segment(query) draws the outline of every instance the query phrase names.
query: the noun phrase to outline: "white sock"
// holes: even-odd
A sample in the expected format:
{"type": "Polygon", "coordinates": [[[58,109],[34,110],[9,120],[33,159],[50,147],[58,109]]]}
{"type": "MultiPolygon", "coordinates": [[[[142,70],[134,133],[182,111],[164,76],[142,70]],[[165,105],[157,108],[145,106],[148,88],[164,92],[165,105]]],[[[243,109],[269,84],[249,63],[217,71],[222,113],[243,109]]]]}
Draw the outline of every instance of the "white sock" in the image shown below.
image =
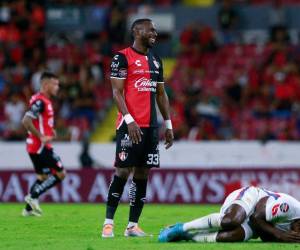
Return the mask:
{"type": "Polygon", "coordinates": [[[216,239],[218,232],[214,232],[212,233],[199,233],[195,235],[194,235],[192,239],[196,242],[216,242],[216,239]]]}
{"type": "Polygon", "coordinates": [[[104,225],[108,224],[112,224],[113,226],[114,222],[113,219],[108,219],[106,218],[103,224],[104,225]]]}
{"type": "Polygon", "coordinates": [[[195,230],[199,230],[216,229],[216,230],[220,229],[220,214],[218,213],[213,213],[208,215],[194,220],[183,224],[183,229],[184,231],[195,230]]]}
{"type": "Polygon", "coordinates": [[[129,222],[127,228],[130,228],[134,226],[137,226],[138,223],[134,222],[129,222]]]}

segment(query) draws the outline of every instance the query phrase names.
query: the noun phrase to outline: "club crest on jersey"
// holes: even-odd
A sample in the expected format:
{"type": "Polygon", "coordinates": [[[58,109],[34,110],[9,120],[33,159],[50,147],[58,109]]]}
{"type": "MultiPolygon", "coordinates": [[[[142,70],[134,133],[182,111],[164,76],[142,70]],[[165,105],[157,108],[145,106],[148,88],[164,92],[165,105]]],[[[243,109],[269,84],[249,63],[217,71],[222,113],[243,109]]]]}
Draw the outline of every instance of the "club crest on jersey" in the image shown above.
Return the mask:
{"type": "Polygon", "coordinates": [[[121,161],[125,161],[127,159],[128,155],[128,153],[127,153],[123,151],[118,154],[121,161]]]}
{"type": "Polygon", "coordinates": [[[288,212],[289,208],[289,205],[286,203],[282,203],[280,206],[280,211],[284,213],[288,212]]]}

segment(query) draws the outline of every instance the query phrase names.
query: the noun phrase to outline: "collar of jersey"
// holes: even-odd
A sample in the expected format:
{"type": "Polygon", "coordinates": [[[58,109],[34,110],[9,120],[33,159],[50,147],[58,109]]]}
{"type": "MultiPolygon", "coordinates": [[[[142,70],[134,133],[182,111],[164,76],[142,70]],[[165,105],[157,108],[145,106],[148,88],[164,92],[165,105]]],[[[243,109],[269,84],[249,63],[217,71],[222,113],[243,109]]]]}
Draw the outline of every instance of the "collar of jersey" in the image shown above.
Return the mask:
{"type": "Polygon", "coordinates": [[[142,55],[147,55],[149,53],[143,53],[137,50],[131,46],[130,48],[135,52],[142,55]]]}

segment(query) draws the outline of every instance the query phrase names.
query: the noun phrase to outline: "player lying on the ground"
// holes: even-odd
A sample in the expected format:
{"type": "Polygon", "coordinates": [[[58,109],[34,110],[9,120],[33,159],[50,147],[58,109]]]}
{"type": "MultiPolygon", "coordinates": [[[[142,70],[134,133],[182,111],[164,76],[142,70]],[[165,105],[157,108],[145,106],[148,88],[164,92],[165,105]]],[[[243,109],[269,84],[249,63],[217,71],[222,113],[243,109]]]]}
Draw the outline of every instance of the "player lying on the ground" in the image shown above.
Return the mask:
{"type": "Polygon", "coordinates": [[[263,241],[284,242],[300,242],[300,202],[294,198],[286,194],[281,193],[277,193],[276,196],[266,197],[263,198],[256,204],[255,211],[250,217],[251,226],[256,233],[263,241]]]}
{"type": "Polygon", "coordinates": [[[300,242],[300,234],[293,231],[300,232],[300,203],[295,199],[288,195],[282,193],[278,194],[261,188],[251,187],[245,187],[237,190],[228,195],[221,208],[219,213],[214,213],[186,223],[178,223],[161,231],[159,237],[159,242],[171,242],[183,240],[190,240],[198,242],[231,242],[246,241],[252,238],[259,235],[264,240],[275,240],[283,242],[300,242]],[[274,215],[274,207],[273,203],[276,203],[277,209],[281,209],[285,215],[272,217],[272,212],[274,215]],[[256,235],[252,227],[250,227],[250,216],[252,215],[251,219],[255,225],[254,228],[257,230],[263,229],[256,235]],[[260,211],[263,209],[263,200],[265,200],[267,205],[265,207],[264,213],[260,211]],[[256,209],[261,212],[255,213],[256,205],[261,207],[256,209]],[[290,227],[286,226],[284,231],[282,225],[285,225],[289,223],[290,227]],[[273,225],[264,225],[269,221],[273,225]]]}

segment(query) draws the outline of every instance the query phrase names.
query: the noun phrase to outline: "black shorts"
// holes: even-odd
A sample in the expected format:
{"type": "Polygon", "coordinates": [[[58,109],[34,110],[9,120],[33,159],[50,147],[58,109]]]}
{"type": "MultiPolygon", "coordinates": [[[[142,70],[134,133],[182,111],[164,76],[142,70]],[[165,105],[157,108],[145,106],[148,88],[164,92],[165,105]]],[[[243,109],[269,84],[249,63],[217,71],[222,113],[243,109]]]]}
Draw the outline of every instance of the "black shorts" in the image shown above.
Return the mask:
{"type": "Polygon", "coordinates": [[[122,168],[125,167],[145,167],[150,168],[154,167],[159,168],[160,163],[159,150],[159,141],[158,128],[154,127],[145,128],[141,128],[142,132],[142,141],[137,144],[133,144],[132,140],[129,137],[127,126],[124,122],[121,126],[116,132],[116,151],[115,162],[114,166],[122,168]]]}
{"type": "Polygon", "coordinates": [[[60,157],[53,151],[52,147],[51,149],[44,147],[41,153],[40,154],[36,154],[30,153],[29,155],[33,164],[36,173],[39,174],[51,174],[49,173],[55,174],[56,172],[60,172],[64,170],[60,157]]]}

